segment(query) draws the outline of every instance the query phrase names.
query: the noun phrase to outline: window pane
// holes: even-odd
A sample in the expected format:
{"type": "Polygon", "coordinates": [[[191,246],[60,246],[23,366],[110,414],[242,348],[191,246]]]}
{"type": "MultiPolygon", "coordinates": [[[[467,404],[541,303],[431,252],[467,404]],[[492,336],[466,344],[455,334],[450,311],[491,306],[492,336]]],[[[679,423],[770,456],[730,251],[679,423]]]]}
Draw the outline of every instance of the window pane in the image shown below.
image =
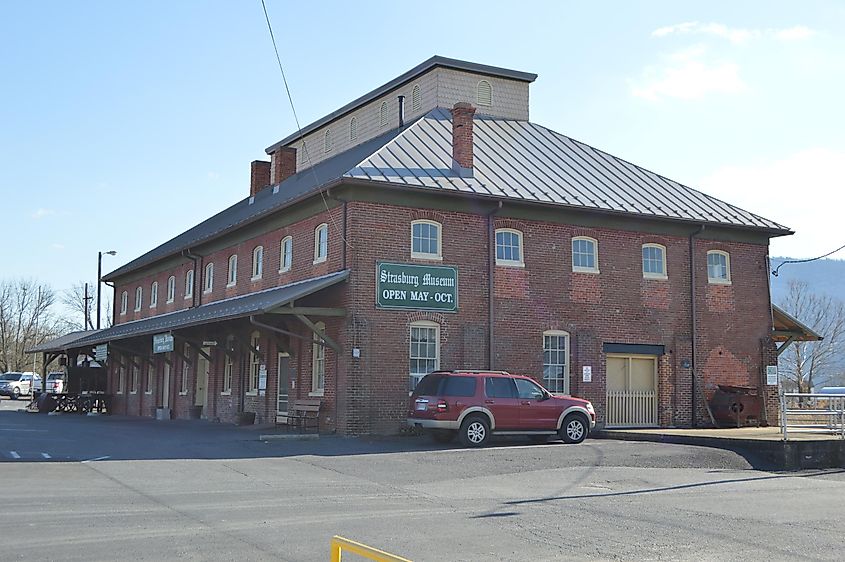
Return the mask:
{"type": "Polygon", "coordinates": [[[476,385],[476,379],[473,377],[456,377],[445,377],[441,394],[445,396],[456,397],[471,397],[475,395],[476,385]]]}
{"type": "Polygon", "coordinates": [[[488,397],[495,398],[516,398],[516,390],[512,379],[504,377],[485,377],[485,392],[488,397]]]}

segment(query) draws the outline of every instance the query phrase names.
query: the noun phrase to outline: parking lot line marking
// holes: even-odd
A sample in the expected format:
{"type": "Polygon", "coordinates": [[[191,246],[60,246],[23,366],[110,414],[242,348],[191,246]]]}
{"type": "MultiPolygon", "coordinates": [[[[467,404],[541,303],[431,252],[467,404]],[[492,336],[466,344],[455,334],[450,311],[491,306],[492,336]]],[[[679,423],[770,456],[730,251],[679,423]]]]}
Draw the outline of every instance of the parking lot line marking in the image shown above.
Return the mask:
{"type": "Polygon", "coordinates": [[[81,463],[86,463],[104,460],[106,460],[110,458],[110,456],[100,456],[102,457],[98,457],[81,461],[81,463]]]}
{"type": "Polygon", "coordinates": [[[41,455],[44,459],[50,459],[51,457],[48,453],[42,452],[41,455]]]}
{"type": "Polygon", "coordinates": [[[15,451],[10,451],[10,456],[15,459],[20,459],[20,455],[15,451]]]}

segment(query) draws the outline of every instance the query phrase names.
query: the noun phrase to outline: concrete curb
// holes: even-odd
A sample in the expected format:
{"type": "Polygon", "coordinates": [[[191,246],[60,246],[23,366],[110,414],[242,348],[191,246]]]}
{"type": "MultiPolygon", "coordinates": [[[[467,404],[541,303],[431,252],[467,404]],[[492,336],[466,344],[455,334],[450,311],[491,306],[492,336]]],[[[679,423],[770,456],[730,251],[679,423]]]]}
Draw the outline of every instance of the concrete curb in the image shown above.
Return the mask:
{"type": "Polygon", "coordinates": [[[259,435],[259,441],[293,440],[295,441],[302,440],[317,440],[320,438],[319,434],[263,434],[259,435]]]}

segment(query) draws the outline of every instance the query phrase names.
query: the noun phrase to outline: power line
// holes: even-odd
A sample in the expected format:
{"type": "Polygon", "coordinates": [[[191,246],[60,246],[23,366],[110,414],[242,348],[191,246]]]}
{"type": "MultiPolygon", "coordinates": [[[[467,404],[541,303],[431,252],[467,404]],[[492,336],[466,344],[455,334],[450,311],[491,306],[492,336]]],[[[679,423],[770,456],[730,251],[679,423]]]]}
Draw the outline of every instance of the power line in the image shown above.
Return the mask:
{"type": "Polygon", "coordinates": [[[843,245],[838,248],[821,256],[813,258],[798,260],[788,260],[781,263],[771,272],[773,276],[777,277],[779,269],[786,264],[792,264],[805,263],[814,261],[825,258],[833,254],[838,252],[843,249],[845,249],[845,245],[843,245]]]}
{"type": "Polygon", "coordinates": [[[304,154],[304,158],[309,169],[312,173],[324,206],[328,213],[332,225],[343,241],[350,248],[352,248],[341,229],[337,225],[334,217],[328,205],[314,165],[311,161],[300,123],[286,76],[281,59],[266,6],[265,0],[261,0],[263,10],[280,72],[282,77],[286,93],[296,124],[299,138],[302,143],[304,154]]]}

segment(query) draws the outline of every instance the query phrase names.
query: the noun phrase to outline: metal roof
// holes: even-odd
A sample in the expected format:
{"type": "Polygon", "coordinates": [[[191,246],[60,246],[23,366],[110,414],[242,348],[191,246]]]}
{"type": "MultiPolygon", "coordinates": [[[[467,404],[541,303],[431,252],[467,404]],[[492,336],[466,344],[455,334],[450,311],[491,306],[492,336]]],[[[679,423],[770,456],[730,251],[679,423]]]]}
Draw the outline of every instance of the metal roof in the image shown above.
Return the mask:
{"type": "Polygon", "coordinates": [[[532,82],[538,78],[536,74],[507,69],[438,56],[434,56],[394,79],[349,103],[337,110],[305,126],[301,130],[288,136],[266,149],[266,153],[270,154],[279,148],[288,144],[332,121],[344,115],[427,72],[435,67],[451,68],[495,77],[499,77],[526,82],[532,82]]]}
{"type": "Polygon", "coordinates": [[[116,325],[75,341],[73,347],[86,347],[106,342],[159,333],[208,323],[234,319],[267,312],[345,280],[349,274],[349,269],[238,297],[213,302],[196,307],[116,325]]]}
{"type": "Polygon", "coordinates": [[[400,130],[393,130],[315,165],[312,169],[306,169],[278,184],[278,189],[263,189],[253,197],[248,197],[193,227],[181,234],[104,276],[104,281],[112,281],[116,278],[148,264],[191,248],[266,216],[314,191],[322,185],[336,179],[398,134],[400,130]]]}
{"type": "Polygon", "coordinates": [[[773,304],[772,307],[774,326],[774,332],[772,338],[775,341],[788,341],[791,337],[793,341],[818,341],[823,339],[823,337],[781,308],[773,304]]]}
{"type": "Polygon", "coordinates": [[[452,148],[451,117],[449,111],[439,108],[424,116],[347,173],[343,177],[424,188],[564,206],[599,211],[640,215],[646,217],[764,229],[784,234],[790,233],[787,227],[727,203],[534,123],[478,115],[474,121],[474,169],[472,177],[463,177],[452,169],[452,148]]]}
{"type": "Polygon", "coordinates": [[[98,332],[98,330],[84,330],[82,331],[74,331],[49,341],[39,344],[25,351],[27,353],[58,353],[73,348],[75,343],[98,332]]]}

